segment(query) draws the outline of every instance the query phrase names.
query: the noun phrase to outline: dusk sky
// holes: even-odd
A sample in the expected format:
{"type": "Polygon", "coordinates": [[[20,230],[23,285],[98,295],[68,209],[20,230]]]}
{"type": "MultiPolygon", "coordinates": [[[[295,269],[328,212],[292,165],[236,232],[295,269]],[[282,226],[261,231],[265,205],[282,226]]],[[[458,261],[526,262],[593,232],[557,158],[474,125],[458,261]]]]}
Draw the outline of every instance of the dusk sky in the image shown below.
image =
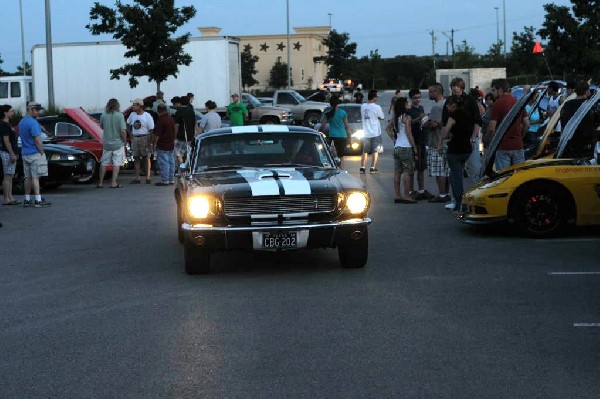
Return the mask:
{"type": "MultiPolygon", "coordinates": [[[[379,0],[370,2],[355,0],[289,0],[290,12],[290,30],[293,34],[293,27],[329,25],[331,13],[332,29],[350,34],[350,40],[357,43],[357,56],[362,56],[377,48],[383,57],[412,54],[429,55],[432,51],[432,41],[429,32],[433,28],[437,37],[436,54],[446,54],[448,38],[441,31],[455,30],[455,46],[465,40],[480,53],[486,53],[497,37],[496,11],[494,7],[498,7],[498,15],[500,39],[503,39],[503,0],[447,0],[397,1],[379,0]]],[[[206,26],[222,27],[221,35],[234,36],[286,33],[286,0],[247,0],[243,1],[213,0],[176,0],[176,6],[195,5],[198,15],[181,29],[180,33],[190,32],[194,36],[198,36],[197,27],[206,26]]],[[[104,41],[113,39],[110,35],[92,36],[84,26],[89,22],[89,12],[95,1],[87,0],[50,0],[52,16],[52,39],[54,43],[104,41]]],[[[21,50],[19,0],[2,0],[4,18],[0,27],[1,37],[0,54],[4,62],[0,68],[13,73],[21,62],[21,50]]],[[[509,49],[513,31],[522,32],[525,25],[540,28],[544,20],[543,4],[551,2],[547,0],[504,0],[506,12],[506,29],[509,49]]],[[[23,6],[26,60],[30,62],[30,52],[33,45],[45,43],[45,2],[41,0],[21,0],[23,6]]],[[[99,2],[114,8],[115,1],[103,0],[99,2]]],[[[571,5],[569,0],[552,1],[558,5],[571,5]]]]}

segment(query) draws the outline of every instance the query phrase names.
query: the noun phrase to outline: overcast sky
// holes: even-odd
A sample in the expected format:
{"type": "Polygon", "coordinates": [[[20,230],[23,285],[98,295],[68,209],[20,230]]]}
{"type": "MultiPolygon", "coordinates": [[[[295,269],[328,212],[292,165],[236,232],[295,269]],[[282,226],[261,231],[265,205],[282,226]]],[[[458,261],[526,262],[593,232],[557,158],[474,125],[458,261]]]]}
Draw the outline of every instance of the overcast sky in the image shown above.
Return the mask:
{"type": "MultiPolygon", "coordinates": [[[[429,31],[433,29],[437,38],[436,53],[446,54],[447,38],[442,32],[449,34],[451,29],[455,29],[454,40],[456,45],[465,40],[480,53],[485,53],[497,37],[496,13],[498,14],[499,36],[503,39],[503,1],[506,12],[506,29],[509,49],[513,31],[522,31],[524,26],[540,27],[544,19],[543,5],[550,0],[394,0],[289,0],[290,28],[304,26],[326,26],[330,24],[339,32],[349,32],[350,40],[357,43],[357,56],[366,55],[377,48],[383,57],[412,54],[427,55],[432,53],[432,41],[429,31]]],[[[175,0],[176,6],[193,5],[197,8],[197,17],[180,29],[182,33],[189,32],[194,36],[198,36],[197,26],[217,26],[222,28],[221,34],[231,36],[286,33],[286,0],[175,0]]],[[[89,20],[89,11],[93,5],[93,0],[50,0],[52,19],[52,39],[54,43],[112,40],[112,36],[92,36],[85,27],[89,20]]],[[[4,62],[1,66],[4,71],[14,72],[21,63],[21,50],[19,0],[1,0],[3,16],[0,26],[0,54],[4,62]]],[[[43,0],[21,0],[23,8],[26,61],[30,61],[30,51],[33,45],[45,43],[45,9],[43,0]]],[[[551,1],[558,5],[571,5],[569,0],[551,1]]],[[[114,7],[115,1],[99,0],[101,4],[114,7]]]]}

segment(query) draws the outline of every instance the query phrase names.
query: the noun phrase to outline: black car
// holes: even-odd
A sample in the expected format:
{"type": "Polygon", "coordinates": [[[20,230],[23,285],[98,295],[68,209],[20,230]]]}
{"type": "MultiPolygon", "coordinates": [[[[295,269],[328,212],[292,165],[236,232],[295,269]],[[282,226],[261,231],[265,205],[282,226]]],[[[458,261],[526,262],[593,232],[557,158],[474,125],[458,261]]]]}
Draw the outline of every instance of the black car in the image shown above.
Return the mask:
{"type": "MultiPolygon", "coordinates": [[[[93,154],[76,148],[71,146],[59,144],[43,143],[44,152],[48,161],[48,176],[40,177],[40,186],[45,189],[51,189],[67,183],[83,183],[87,182],[93,178],[97,162],[93,154]]],[[[24,189],[24,182],[22,158],[19,157],[17,164],[13,185],[13,192],[21,194],[24,189]]],[[[3,179],[3,170],[0,166],[0,179],[3,179]]]]}
{"type": "Polygon", "coordinates": [[[341,266],[348,268],[363,268],[368,258],[368,226],[372,221],[367,215],[371,198],[360,180],[338,168],[321,134],[309,128],[280,125],[261,125],[218,129],[198,136],[195,142],[193,154],[183,169],[175,190],[178,220],[177,226],[179,239],[184,245],[185,271],[190,274],[208,273],[211,254],[216,251],[239,249],[259,251],[285,251],[306,248],[337,248],[341,266]]]}

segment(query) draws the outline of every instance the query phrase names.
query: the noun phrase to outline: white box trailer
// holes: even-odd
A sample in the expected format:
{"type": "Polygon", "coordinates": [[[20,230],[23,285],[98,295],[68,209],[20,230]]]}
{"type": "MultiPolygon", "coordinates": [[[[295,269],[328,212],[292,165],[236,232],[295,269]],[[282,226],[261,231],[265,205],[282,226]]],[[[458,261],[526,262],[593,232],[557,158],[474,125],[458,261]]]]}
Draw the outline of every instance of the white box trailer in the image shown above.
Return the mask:
{"type": "MultiPolygon", "coordinates": [[[[129,85],[129,76],[122,76],[117,80],[110,80],[111,70],[137,60],[125,57],[126,47],[117,41],[102,42],[54,44],[52,56],[53,62],[53,80],[55,104],[58,108],[71,107],[82,107],[89,112],[102,111],[110,97],[120,100],[122,110],[129,106],[131,100],[156,94],[156,81],[149,82],[146,77],[139,77],[137,86],[131,89],[129,85]]],[[[238,39],[227,37],[210,37],[206,38],[192,38],[184,47],[184,51],[192,56],[192,63],[188,66],[180,66],[177,78],[171,76],[161,84],[161,89],[165,94],[165,100],[169,103],[170,98],[191,92],[195,95],[194,104],[195,108],[204,108],[204,103],[209,99],[215,101],[220,107],[229,104],[232,93],[241,91],[241,65],[238,39]]],[[[48,87],[46,49],[46,45],[35,45],[32,50],[33,98],[44,106],[48,106],[48,87]]]]}

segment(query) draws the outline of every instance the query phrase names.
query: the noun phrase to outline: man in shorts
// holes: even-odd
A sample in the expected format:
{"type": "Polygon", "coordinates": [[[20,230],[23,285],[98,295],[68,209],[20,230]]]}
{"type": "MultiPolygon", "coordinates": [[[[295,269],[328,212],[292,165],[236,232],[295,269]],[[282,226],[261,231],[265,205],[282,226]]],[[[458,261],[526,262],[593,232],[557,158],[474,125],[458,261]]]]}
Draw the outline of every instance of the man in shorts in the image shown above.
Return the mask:
{"type": "Polygon", "coordinates": [[[48,165],[42,142],[41,129],[39,123],[35,120],[39,115],[42,108],[40,104],[35,102],[30,102],[27,107],[27,113],[19,123],[19,135],[21,139],[22,147],[21,151],[25,181],[24,185],[25,195],[23,203],[24,207],[31,207],[40,208],[52,205],[40,196],[40,189],[39,178],[43,176],[48,176],[48,165]],[[31,199],[31,194],[32,188],[34,193],[34,200],[31,199]]]}
{"type": "Polygon", "coordinates": [[[372,154],[372,161],[370,169],[370,173],[378,173],[377,165],[379,153],[383,151],[382,140],[382,136],[381,121],[385,119],[384,114],[380,106],[376,103],[378,98],[376,90],[370,90],[368,94],[368,102],[361,105],[361,118],[365,135],[364,136],[363,152],[361,158],[360,174],[364,174],[366,169],[366,163],[369,154],[372,154]]]}
{"type": "Polygon", "coordinates": [[[103,151],[97,187],[102,188],[107,166],[113,166],[111,188],[119,188],[122,186],[117,183],[120,168],[125,164],[125,145],[127,138],[127,133],[125,120],[123,115],[120,111],[120,105],[117,99],[112,98],[108,102],[105,108],[105,112],[100,116],[100,124],[103,129],[103,151]]]}
{"type": "Polygon", "coordinates": [[[130,182],[133,184],[140,184],[139,178],[141,166],[141,157],[145,157],[146,161],[146,183],[151,185],[150,171],[151,173],[151,157],[152,153],[151,142],[151,134],[154,128],[154,121],[151,115],[144,111],[144,103],[142,99],[136,99],[132,101],[133,111],[129,116],[127,120],[131,137],[132,150],[132,154],[134,158],[135,178],[130,182]]]}
{"type": "Polygon", "coordinates": [[[437,83],[429,87],[429,99],[434,102],[429,114],[429,119],[425,122],[424,127],[427,131],[428,148],[427,149],[427,168],[429,172],[429,176],[435,178],[438,190],[438,195],[430,199],[429,202],[440,203],[449,202],[451,198],[448,192],[448,182],[449,170],[447,162],[446,152],[447,146],[442,145],[439,151],[442,132],[442,117],[444,105],[443,88],[441,84],[437,83]]]}

